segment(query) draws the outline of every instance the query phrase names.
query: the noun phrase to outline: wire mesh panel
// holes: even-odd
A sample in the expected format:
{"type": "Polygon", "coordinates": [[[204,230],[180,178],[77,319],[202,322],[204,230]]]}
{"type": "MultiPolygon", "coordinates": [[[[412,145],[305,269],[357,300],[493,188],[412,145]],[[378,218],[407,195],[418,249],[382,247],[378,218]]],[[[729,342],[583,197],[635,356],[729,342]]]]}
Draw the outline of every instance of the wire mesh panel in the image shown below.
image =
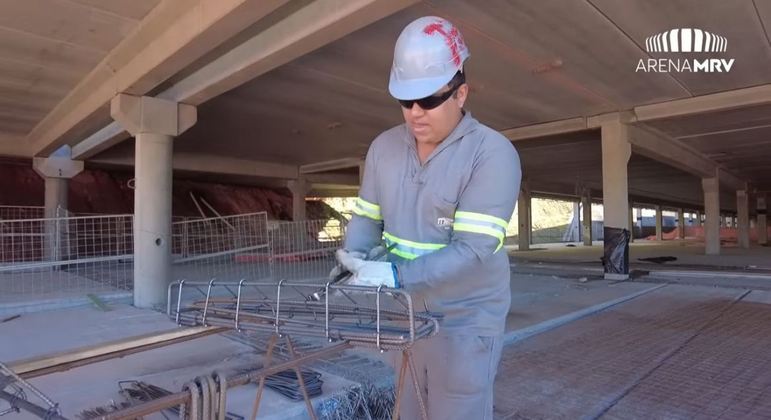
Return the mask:
{"type": "Polygon", "coordinates": [[[173,223],[172,228],[172,252],[174,256],[173,279],[177,280],[184,279],[190,281],[208,281],[213,278],[223,281],[238,281],[242,279],[256,279],[267,278],[270,274],[270,260],[267,227],[267,214],[263,212],[223,217],[185,220],[173,223]]]}
{"type": "Polygon", "coordinates": [[[133,219],[131,215],[45,218],[22,220],[0,220],[0,301],[9,302],[32,296],[36,298],[61,297],[70,294],[81,295],[85,292],[130,290],[132,286],[133,268],[133,219]]]}
{"type": "Polygon", "coordinates": [[[313,281],[326,279],[330,271],[335,265],[335,251],[341,247],[345,231],[345,224],[335,219],[327,220],[314,220],[291,222],[277,222],[269,228],[271,251],[271,273],[273,278],[277,280],[302,280],[313,281]]]}
{"type": "Polygon", "coordinates": [[[4,206],[0,206],[0,220],[10,220],[33,219],[44,218],[44,207],[40,206],[4,206]]]}

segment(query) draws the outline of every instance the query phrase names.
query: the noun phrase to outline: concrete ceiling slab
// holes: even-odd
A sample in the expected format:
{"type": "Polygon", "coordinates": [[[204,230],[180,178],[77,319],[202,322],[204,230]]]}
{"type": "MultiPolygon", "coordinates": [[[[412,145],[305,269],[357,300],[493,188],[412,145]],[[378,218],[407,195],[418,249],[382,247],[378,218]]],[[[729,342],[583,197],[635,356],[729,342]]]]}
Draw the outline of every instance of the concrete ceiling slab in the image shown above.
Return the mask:
{"type": "Polygon", "coordinates": [[[654,121],[646,123],[666,133],[708,157],[733,173],[751,181],[754,186],[765,185],[771,184],[771,105],[751,107],[654,121]]]}
{"type": "Polygon", "coordinates": [[[37,0],[0,2],[0,109],[16,106],[12,112],[0,112],[0,132],[17,135],[27,133],[63,98],[69,93],[84,76],[126,36],[136,27],[138,23],[160,0],[109,0],[105,1],[37,0]]]}
{"type": "MultiPolygon", "coordinates": [[[[277,162],[294,166],[363,155],[377,134],[402,121],[399,105],[386,93],[394,41],[405,24],[422,15],[444,15],[459,26],[472,52],[467,68],[471,93],[467,107],[479,120],[498,130],[627,110],[639,106],[771,82],[771,43],[767,32],[771,24],[771,1],[669,0],[622,2],[610,0],[561,1],[491,0],[481,3],[468,0],[426,0],[378,21],[287,63],[199,106],[199,123],[177,140],[175,150],[182,154],[277,162]],[[727,52],[706,54],[702,57],[733,57],[736,61],[730,73],[659,74],[634,72],[638,59],[658,56],[645,52],[645,37],[677,27],[702,28],[728,38],[727,52]]],[[[6,2],[0,5],[0,135],[12,139],[30,131],[130,31],[160,0],[30,0],[24,3],[6,2]]],[[[771,104],[645,122],[753,181],[754,185],[771,185],[769,141],[771,133],[771,104]]],[[[602,178],[598,130],[517,141],[526,176],[569,193],[580,183],[601,188],[602,178]]],[[[634,153],[629,165],[630,194],[687,203],[701,203],[701,188],[699,178],[634,153]]],[[[123,143],[96,157],[132,156],[130,143],[123,143]]],[[[135,56],[129,49],[108,64],[120,68],[135,56]]],[[[75,127],[78,133],[95,132],[100,119],[75,127]]],[[[213,50],[189,66],[202,66],[219,56],[213,50]]],[[[171,76],[169,80],[191,74],[192,68],[171,76]]],[[[98,74],[109,78],[109,70],[98,74]]]]}

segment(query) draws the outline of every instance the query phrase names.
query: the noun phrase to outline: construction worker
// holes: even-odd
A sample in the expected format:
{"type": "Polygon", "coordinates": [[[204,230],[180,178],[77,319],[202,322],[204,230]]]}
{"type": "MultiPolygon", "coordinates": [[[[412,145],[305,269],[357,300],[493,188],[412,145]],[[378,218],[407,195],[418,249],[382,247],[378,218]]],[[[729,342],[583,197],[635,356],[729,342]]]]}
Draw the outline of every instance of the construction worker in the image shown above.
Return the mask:
{"type": "MultiPolygon", "coordinates": [[[[339,263],[353,273],[351,284],[403,288],[430,311],[444,314],[438,336],[417,342],[412,349],[430,420],[492,419],[493,384],[502,349],[502,336],[510,302],[510,264],[503,246],[507,226],[514,209],[521,179],[520,159],[511,142],[499,133],[475,120],[463,107],[469,92],[463,65],[469,53],[458,29],[446,19],[431,16],[419,18],[406,26],[396,42],[389,84],[390,94],[400,102],[405,123],[385,131],[374,140],[367,154],[363,179],[353,216],[348,226],[344,246],[337,254],[339,263]],[[365,260],[370,250],[381,244],[382,239],[390,249],[387,262],[365,260]]],[[[404,391],[401,418],[408,420],[420,418],[417,396],[404,391]]]]}

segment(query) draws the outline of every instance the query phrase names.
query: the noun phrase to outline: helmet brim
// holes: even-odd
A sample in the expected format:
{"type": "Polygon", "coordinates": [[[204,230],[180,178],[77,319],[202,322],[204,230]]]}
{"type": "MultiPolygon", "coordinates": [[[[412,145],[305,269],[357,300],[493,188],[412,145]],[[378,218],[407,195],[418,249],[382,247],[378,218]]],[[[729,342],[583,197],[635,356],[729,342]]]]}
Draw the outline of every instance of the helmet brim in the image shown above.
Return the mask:
{"type": "Polygon", "coordinates": [[[390,75],[389,86],[389,92],[396,100],[412,100],[421,99],[432,95],[438,91],[451,80],[455,73],[454,72],[448,76],[444,75],[440,77],[416,79],[410,80],[396,80],[393,70],[390,75]]]}

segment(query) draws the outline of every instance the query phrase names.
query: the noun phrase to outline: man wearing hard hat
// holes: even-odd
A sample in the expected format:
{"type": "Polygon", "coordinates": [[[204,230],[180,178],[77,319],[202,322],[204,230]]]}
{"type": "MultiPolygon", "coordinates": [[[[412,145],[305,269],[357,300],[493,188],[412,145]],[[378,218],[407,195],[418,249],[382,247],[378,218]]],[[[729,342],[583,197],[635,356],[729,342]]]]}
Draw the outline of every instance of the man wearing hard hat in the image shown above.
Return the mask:
{"type": "MultiPolygon", "coordinates": [[[[511,142],[499,133],[475,120],[463,107],[469,92],[463,65],[470,53],[458,29],[447,20],[437,17],[421,17],[404,28],[396,43],[389,85],[390,94],[400,103],[405,123],[384,132],[373,141],[367,154],[363,180],[352,219],[347,228],[344,249],[337,252],[338,262],[353,273],[351,284],[403,288],[430,311],[444,314],[438,336],[415,343],[413,354],[430,419],[492,419],[493,384],[502,349],[502,336],[510,303],[510,269],[508,257],[503,247],[507,226],[516,204],[521,178],[519,157],[511,142]],[[383,239],[389,248],[388,262],[366,260],[364,256],[380,244],[383,239]]],[[[401,414],[402,419],[420,418],[417,396],[405,391],[401,414]]]]}

